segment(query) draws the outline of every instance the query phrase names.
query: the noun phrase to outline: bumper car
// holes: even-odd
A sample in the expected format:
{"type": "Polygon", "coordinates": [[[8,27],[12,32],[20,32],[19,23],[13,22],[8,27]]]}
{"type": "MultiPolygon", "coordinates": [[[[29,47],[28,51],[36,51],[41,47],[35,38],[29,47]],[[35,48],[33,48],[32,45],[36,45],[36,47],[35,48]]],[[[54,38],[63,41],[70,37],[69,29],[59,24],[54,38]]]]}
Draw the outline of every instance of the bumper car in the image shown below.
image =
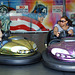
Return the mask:
{"type": "Polygon", "coordinates": [[[45,43],[47,47],[45,51],[43,51],[42,55],[44,67],[45,66],[49,68],[61,71],[68,71],[75,72],[75,37],[69,37],[68,33],[64,31],[60,33],[60,38],[55,37],[53,34],[53,31],[50,31],[48,34],[48,36],[51,36],[46,38],[48,39],[47,40],[46,43],[45,43]],[[53,39],[52,37],[53,36],[53,39]]]}
{"type": "Polygon", "coordinates": [[[11,65],[26,65],[36,63],[40,61],[41,59],[41,55],[38,51],[37,45],[32,41],[31,41],[24,37],[20,36],[10,36],[10,33],[8,32],[3,32],[2,42],[1,40],[0,45],[0,64],[11,65]]]}

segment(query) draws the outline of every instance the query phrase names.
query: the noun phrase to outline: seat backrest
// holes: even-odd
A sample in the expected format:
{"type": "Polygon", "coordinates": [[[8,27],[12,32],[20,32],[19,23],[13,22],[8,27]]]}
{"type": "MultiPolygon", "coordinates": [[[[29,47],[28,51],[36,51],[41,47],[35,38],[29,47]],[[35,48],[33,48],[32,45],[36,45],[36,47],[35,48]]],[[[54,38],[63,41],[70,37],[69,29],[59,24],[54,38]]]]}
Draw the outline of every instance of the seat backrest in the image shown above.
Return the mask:
{"type": "Polygon", "coordinates": [[[73,33],[75,36],[75,26],[73,26],[73,33]]]}
{"type": "Polygon", "coordinates": [[[49,31],[47,35],[47,40],[46,38],[47,42],[47,47],[48,45],[48,44],[51,40],[56,39],[58,38],[54,35],[54,33],[52,29],[51,31],[49,31]]]}

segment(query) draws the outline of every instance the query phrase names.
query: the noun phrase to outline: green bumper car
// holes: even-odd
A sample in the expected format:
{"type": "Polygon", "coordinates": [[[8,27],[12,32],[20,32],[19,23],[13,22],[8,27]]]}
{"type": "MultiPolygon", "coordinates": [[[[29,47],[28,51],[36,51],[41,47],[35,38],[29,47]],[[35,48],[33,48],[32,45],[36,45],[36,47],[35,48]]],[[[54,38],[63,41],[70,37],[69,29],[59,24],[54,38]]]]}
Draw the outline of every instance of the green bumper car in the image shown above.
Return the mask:
{"type": "Polygon", "coordinates": [[[4,37],[8,39],[5,39],[1,42],[0,43],[0,64],[13,65],[23,65],[32,64],[40,61],[41,59],[41,55],[38,51],[37,45],[32,41],[29,40],[21,36],[9,36],[8,38],[6,37],[8,35],[6,33],[6,36],[4,36],[4,37]]]}

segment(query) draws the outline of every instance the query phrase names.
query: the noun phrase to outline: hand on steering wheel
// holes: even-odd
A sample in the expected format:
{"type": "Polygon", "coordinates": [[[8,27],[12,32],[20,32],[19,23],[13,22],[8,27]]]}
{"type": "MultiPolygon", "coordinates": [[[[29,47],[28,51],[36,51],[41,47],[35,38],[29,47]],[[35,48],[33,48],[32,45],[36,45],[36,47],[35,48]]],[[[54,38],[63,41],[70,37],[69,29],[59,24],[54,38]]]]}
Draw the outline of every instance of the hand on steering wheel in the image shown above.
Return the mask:
{"type": "Polygon", "coordinates": [[[59,37],[60,38],[68,37],[69,36],[68,31],[63,30],[63,31],[60,32],[59,37]]]}

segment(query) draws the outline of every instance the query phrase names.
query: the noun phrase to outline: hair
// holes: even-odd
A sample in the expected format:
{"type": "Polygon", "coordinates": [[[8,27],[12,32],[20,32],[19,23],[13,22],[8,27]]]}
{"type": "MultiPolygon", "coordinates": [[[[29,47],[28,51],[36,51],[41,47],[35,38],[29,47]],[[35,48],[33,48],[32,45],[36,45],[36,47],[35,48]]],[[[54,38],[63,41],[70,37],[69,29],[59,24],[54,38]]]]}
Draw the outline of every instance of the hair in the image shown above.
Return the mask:
{"type": "Polygon", "coordinates": [[[59,19],[57,22],[57,25],[60,21],[59,19]]]}
{"type": "Polygon", "coordinates": [[[72,22],[67,16],[63,16],[60,18],[64,18],[67,22],[68,20],[68,25],[71,26],[72,26],[72,22]]]}

